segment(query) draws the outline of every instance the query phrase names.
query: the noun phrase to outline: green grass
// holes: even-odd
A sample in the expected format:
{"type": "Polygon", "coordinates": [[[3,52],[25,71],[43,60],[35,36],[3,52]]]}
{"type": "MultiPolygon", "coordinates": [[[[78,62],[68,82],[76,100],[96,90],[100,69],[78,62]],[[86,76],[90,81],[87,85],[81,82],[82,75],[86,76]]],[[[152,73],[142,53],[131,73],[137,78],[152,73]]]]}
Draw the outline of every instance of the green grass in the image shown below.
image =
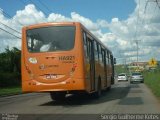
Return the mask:
{"type": "Polygon", "coordinates": [[[144,75],[144,82],[152,91],[160,100],[160,71],[156,71],[154,72],[145,72],[144,75]]]}
{"type": "Polygon", "coordinates": [[[0,96],[4,96],[16,94],[22,93],[21,87],[9,87],[7,88],[0,88],[0,96]]]}

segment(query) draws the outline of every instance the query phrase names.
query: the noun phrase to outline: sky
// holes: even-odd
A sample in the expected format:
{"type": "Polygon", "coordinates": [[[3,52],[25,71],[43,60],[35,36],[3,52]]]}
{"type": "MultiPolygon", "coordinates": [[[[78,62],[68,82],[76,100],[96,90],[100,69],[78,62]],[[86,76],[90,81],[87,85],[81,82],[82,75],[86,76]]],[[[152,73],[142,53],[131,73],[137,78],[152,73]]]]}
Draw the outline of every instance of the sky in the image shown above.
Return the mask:
{"type": "Polygon", "coordinates": [[[16,47],[21,48],[21,30],[23,26],[40,23],[48,22],[52,22],[73,21],[80,22],[87,28],[107,46],[112,52],[118,63],[133,62],[137,60],[137,48],[136,39],[138,42],[138,61],[148,61],[153,57],[158,60],[160,60],[160,6],[160,2],[157,3],[153,2],[146,2],[149,0],[85,0],[0,0],[0,52],[3,52],[8,45],[11,50],[12,47],[16,47]],[[9,33],[14,34],[10,35],[9,33]]]}

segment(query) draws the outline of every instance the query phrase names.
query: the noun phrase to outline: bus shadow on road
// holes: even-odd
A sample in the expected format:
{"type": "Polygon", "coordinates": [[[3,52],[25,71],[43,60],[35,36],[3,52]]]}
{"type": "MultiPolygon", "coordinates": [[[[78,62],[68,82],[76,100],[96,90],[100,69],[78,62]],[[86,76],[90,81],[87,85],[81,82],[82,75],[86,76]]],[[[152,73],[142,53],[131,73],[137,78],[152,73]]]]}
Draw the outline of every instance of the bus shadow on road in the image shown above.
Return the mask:
{"type": "Polygon", "coordinates": [[[71,95],[65,98],[64,100],[60,101],[50,101],[42,104],[39,106],[63,106],[67,107],[72,106],[72,107],[74,106],[89,105],[98,104],[107,102],[119,99],[121,99],[125,98],[129,91],[130,91],[130,87],[126,86],[128,87],[115,87],[110,90],[111,91],[106,91],[102,92],[102,96],[99,98],[93,98],[93,96],[92,95],[84,94],[79,94],[71,95]]]}

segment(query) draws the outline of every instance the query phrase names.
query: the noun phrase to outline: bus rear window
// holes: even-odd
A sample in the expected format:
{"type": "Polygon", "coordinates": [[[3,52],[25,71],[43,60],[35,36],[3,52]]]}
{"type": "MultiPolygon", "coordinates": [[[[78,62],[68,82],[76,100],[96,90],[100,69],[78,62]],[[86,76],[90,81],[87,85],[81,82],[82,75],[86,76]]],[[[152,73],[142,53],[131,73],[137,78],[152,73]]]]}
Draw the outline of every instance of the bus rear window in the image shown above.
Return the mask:
{"type": "Polygon", "coordinates": [[[46,27],[33,29],[27,30],[27,43],[28,51],[31,52],[35,53],[36,52],[48,52],[61,51],[65,51],[73,49],[74,45],[75,33],[75,26],[52,26],[50,27],[46,27]]]}

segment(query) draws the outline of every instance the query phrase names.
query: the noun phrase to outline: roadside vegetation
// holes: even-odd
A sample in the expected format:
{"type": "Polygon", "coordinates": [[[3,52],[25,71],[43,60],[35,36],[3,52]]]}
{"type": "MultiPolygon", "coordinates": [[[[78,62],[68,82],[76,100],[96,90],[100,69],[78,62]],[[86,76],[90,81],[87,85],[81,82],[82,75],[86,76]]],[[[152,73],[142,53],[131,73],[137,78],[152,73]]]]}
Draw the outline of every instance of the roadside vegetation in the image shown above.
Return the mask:
{"type": "Polygon", "coordinates": [[[152,91],[160,100],[160,69],[155,69],[157,70],[150,71],[146,71],[142,74],[144,74],[144,82],[152,91]]]}
{"type": "Polygon", "coordinates": [[[0,91],[0,96],[14,95],[16,94],[23,93],[21,91],[21,87],[19,86],[15,87],[11,87],[1,88],[0,91]]]}
{"type": "Polygon", "coordinates": [[[5,49],[5,52],[1,53],[0,54],[0,96],[3,95],[12,94],[21,92],[20,88],[21,82],[21,64],[20,60],[21,56],[21,51],[18,49],[14,47],[14,48],[11,49],[11,50],[8,48],[5,49]]]}

